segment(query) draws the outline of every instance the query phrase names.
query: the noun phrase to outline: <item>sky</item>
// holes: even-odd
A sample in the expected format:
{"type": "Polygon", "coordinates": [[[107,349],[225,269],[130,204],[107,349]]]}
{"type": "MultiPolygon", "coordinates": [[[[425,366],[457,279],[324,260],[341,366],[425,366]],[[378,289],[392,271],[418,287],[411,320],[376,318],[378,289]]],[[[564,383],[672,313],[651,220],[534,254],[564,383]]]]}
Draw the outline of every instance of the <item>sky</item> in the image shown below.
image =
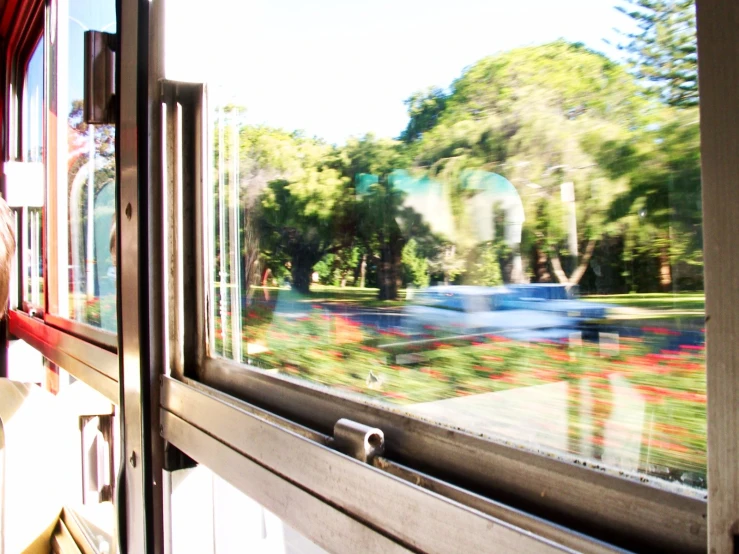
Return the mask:
{"type": "Polygon", "coordinates": [[[445,0],[209,0],[205,11],[201,0],[167,0],[166,32],[166,78],[208,83],[210,105],[225,101],[246,107],[246,122],[303,131],[310,136],[317,136],[333,143],[343,143],[347,138],[371,132],[378,136],[397,137],[408,122],[404,100],[416,91],[432,86],[447,87],[468,67],[483,57],[520,46],[540,44],[561,38],[581,42],[616,59],[621,53],[613,46],[621,40],[614,29],[631,30],[630,19],[613,9],[618,0],[445,0]]]}

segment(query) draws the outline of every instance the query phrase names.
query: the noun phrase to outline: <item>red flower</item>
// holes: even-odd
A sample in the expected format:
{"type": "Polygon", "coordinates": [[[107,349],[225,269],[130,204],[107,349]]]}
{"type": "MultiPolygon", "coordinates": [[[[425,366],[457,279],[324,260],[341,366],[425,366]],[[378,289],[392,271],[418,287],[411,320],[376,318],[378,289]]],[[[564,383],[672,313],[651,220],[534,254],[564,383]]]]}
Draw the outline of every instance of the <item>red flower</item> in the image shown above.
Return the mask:
{"type": "Polygon", "coordinates": [[[680,348],[686,350],[701,351],[705,350],[705,346],[704,344],[702,345],[680,345],[680,348]]]}

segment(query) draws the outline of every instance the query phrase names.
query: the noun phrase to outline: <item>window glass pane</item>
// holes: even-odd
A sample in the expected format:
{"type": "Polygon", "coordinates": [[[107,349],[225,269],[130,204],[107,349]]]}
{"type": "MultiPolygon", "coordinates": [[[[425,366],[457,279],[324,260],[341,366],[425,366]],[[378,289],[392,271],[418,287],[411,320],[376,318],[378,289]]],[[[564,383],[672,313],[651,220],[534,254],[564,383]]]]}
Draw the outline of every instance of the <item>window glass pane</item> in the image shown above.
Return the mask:
{"type": "Polygon", "coordinates": [[[665,2],[652,9],[611,0],[507,3],[464,0],[453,7],[441,2],[336,2],[244,3],[221,0],[207,12],[178,8],[167,15],[167,77],[207,81],[209,87],[212,213],[207,214],[213,272],[209,320],[211,352],[287,378],[392,405],[412,415],[572,460],[589,460],[610,471],[672,481],[676,489],[704,488],[706,471],[704,307],[694,9],[691,2],[665,2]]]}
{"type": "Polygon", "coordinates": [[[24,83],[22,101],[22,145],[21,159],[28,162],[43,162],[43,101],[44,97],[43,92],[44,46],[42,38],[34,50],[27,67],[24,83]]]}
{"type": "MultiPolygon", "coordinates": [[[[39,164],[43,163],[44,68],[44,42],[41,38],[29,61],[24,79],[22,99],[21,140],[21,160],[26,163],[39,164]]],[[[24,293],[24,300],[37,307],[44,307],[43,242],[43,219],[41,206],[26,206],[18,209],[23,211],[23,240],[26,269],[24,293]]],[[[37,174],[40,179],[25,183],[24,186],[43,188],[43,174],[40,170],[37,174]]],[[[43,199],[43,194],[35,196],[43,199]]],[[[28,199],[34,195],[28,194],[28,199]]]]}
{"type": "Polygon", "coordinates": [[[68,214],[68,236],[60,241],[60,247],[66,250],[68,264],[59,277],[60,282],[66,283],[67,294],[60,290],[59,309],[60,315],[111,331],[116,331],[115,204],[115,192],[114,125],[87,125],[83,120],[84,32],[90,30],[116,33],[115,1],[71,0],[59,6],[59,108],[67,122],[66,145],[67,158],[66,175],[59,175],[60,182],[67,185],[60,188],[60,206],[65,206],[68,214]]]}

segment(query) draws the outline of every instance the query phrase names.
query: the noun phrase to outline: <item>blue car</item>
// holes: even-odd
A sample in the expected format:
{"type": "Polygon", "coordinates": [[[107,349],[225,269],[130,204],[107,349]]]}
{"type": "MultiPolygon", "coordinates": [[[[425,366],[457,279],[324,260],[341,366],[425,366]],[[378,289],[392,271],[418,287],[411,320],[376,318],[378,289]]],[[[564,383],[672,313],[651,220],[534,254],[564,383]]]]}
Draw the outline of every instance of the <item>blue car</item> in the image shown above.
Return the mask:
{"type": "Polygon", "coordinates": [[[576,300],[564,285],[550,285],[529,284],[492,287],[470,286],[436,286],[423,289],[415,294],[411,304],[405,308],[411,332],[440,332],[444,334],[463,335],[482,333],[498,333],[521,339],[557,339],[566,337],[586,322],[605,318],[606,306],[576,300]]]}

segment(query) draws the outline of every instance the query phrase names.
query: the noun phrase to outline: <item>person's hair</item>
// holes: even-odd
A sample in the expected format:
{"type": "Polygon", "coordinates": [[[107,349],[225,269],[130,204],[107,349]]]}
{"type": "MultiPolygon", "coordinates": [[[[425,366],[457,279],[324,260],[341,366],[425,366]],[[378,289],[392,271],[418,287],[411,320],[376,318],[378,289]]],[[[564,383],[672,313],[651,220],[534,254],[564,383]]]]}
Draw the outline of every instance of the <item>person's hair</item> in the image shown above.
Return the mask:
{"type": "Polygon", "coordinates": [[[8,307],[10,283],[14,256],[16,251],[15,228],[15,217],[13,212],[3,198],[0,198],[0,319],[4,316],[8,307]]]}

